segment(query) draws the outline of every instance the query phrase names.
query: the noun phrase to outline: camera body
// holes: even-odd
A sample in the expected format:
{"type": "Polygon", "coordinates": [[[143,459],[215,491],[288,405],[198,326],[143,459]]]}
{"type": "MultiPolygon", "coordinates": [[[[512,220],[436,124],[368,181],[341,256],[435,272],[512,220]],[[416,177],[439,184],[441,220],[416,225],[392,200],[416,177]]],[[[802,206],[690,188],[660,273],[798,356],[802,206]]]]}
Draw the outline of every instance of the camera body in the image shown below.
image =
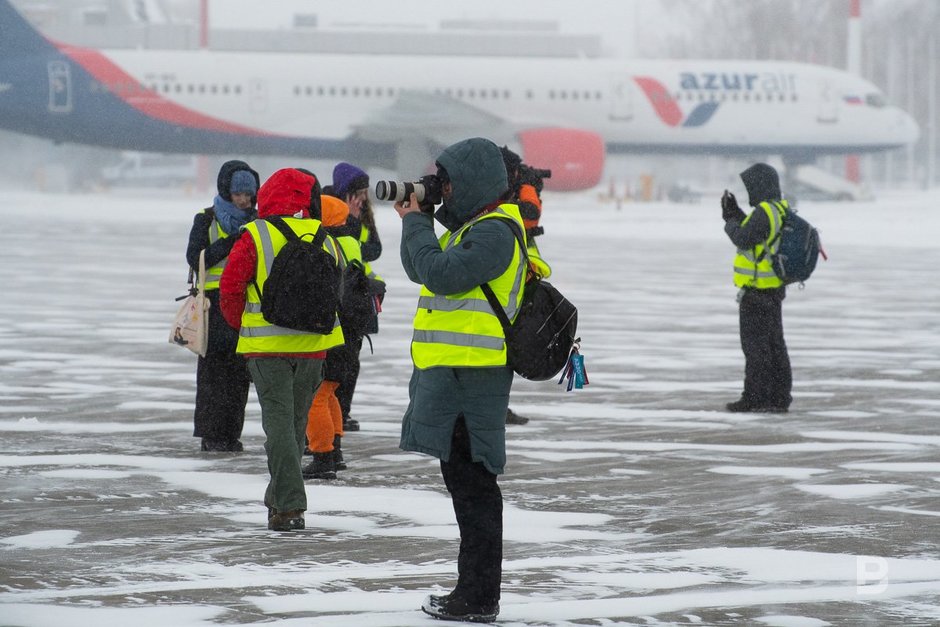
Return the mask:
{"type": "Polygon", "coordinates": [[[433,174],[429,174],[414,182],[378,181],[375,188],[375,194],[378,199],[391,202],[399,202],[408,200],[413,192],[421,205],[436,205],[442,203],[442,183],[440,178],[433,174]]]}

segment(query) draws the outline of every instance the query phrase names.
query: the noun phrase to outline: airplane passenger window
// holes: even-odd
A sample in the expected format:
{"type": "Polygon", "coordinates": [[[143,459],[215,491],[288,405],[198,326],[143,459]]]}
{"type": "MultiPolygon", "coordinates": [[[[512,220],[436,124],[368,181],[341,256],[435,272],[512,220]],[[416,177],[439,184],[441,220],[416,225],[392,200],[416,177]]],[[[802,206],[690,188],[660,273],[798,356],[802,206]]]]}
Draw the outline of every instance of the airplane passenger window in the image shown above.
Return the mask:
{"type": "Polygon", "coordinates": [[[223,84],[222,90],[223,94],[227,95],[230,93],[230,89],[229,85],[225,84],[224,86],[223,84]]]}
{"type": "Polygon", "coordinates": [[[363,95],[366,97],[370,97],[371,95],[371,88],[367,87],[366,86],[363,90],[363,95]]]}
{"type": "Polygon", "coordinates": [[[336,94],[336,88],[334,87],[330,87],[329,90],[329,95],[331,96],[335,96],[336,94]]]}
{"type": "Polygon", "coordinates": [[[307,96],[312,96],[313,92],[313,90],[312,86],[307,86],[304,91],[307,96]]]}
{"type": "Polygon", "coordinates": [[[174,91],[177,93],[181,93],[182,89],[182,87],[180,84],[176,84],[174,88],[174,91]]]}
{"type": "Polygon", "coordinates": [[[358,97],[359,95],[359,89],[358,87],[354,87],[353,89],[352,87],[352,94],[354,97],[358,97]]]}
{"type": "Polygon", "coordinates": [[[383,91],[382,87],[377,87],[376,90],[376,96],[381,96],[383,95],[383,91]]]}
{"type": "Polygon", "coordinates": [[[301,89],[299,86],[295,86],[293,91],[295,96],[299,96],[301,93],[301,89]]]}
{"type": "Polygon", "coordinates": [[[204,94],[206,90],[206,86],[204,84],[200,84],[198,87],[198,91],[200,94],[204,94]]]}
{"type": "Polygon", "coordinates": [[[796,102],[798,99],[798,97],[795,93],[791,95],[791,100],[792,102],[796,102]]]}
{"type": "Polygon", "coordinates": [[[347,88],[345,87],[341,87],[340,90],[340,95],[344,97],[347,95],[347,88]]]}
{"type": "Polygon", "coordinates": [[[785,95],[781,93],[778,98],[778,99],[780,102],[784,102],[785,100],[785,95]]]}
{"type": "Polygon", "coordinates": [[[210,92],[213,94],[217,94],[218,92],[218,86],[214,84],[210,86],[210,92]]]}
{"type": "Polygon", "coordinates": [[[574,100],[578,100],[579,98],[579,94],[577,91],[573,91],[572,94],[572,99],[574,100]]]}
{"type": "Polygon", "coordinates": [[[237,94],[241,94],[241,86],[237,85],[234,88],[234,93],[237,94]]]}
{"type": "Polygon", "coordinates": [[[531,99],[534,97],[533,92],[532,90],[528,90],[527,89],[526,94],[527,99],[531,99]]]}
{"type": "Polygon", "coordinates": [[[475,90],[473,89],[469,89],[468,92],[468,97],[471,98],[475,98],[475,90]]]}
{"type": "Polygon", "coordinates": [[[500,97],[499,92],[500,91],[496,89],[492,89],[491,92],[491,96],[493,99],[497,99],[500,97]]]}

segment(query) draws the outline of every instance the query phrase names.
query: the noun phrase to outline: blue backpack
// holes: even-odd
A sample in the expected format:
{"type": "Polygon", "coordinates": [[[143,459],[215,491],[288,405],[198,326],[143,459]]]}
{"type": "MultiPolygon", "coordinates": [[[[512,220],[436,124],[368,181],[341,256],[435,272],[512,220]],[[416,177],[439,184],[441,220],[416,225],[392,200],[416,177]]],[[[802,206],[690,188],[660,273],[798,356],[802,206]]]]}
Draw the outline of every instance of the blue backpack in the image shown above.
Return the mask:
{"type": "MultiPolygon", "coordinates": [[[[775,239],[779,242],[775,252],[771,253],[771,265],[777,277],[781,279],[784,285],[798,282],[803,283],[811,276],[817,264],[818,258],[822,253],[819,233],[811,224],[797,214],[795,210],[787,208],[781,228],[775,239]]],[[[771,242],[770,250],[774,250],[773,242],[771,242]]]]}

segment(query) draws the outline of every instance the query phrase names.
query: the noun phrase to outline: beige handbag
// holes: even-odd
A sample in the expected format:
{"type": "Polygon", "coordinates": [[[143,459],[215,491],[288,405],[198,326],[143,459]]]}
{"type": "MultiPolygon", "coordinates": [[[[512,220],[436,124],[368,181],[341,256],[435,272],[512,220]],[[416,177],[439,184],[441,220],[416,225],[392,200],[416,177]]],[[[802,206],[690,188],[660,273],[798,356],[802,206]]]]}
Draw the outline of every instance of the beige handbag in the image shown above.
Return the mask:
{"type": "Polygon", "coordinates": [[[190,285],[188,294],[175,300],[184,300],[177,313],[169,335],[169,343],[181,346],[201,356],[205,356],[207,348],[208,336],[209,309],[211,304],[205,293],[205,250],[200,252],[198,278],[198,286],[194,281],[194,271],[190,268],[188,281],[190,285]]]}

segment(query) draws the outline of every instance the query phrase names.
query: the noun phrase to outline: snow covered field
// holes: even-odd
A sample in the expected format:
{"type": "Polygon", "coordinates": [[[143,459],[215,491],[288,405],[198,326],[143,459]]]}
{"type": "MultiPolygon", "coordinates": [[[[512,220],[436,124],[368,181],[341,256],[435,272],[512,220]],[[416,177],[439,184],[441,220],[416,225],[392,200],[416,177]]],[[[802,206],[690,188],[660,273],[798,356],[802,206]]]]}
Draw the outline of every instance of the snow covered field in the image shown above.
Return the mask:
{"type": "MultiPolygon", "coordinates": [[[[699,205],[626,204],[620,211],[589,194],[547,196],[541,249],[556,271],[552,281],[577,304],[590,387],[568,394],[557,384],[515,381],[512,407],[532,421],[509,429],[509,465],[501,483],[506,502],[502,625],[937,625],[940,615],[940,193],[885,193],[876,203],[803,203],[800,212],[820,229],[829,258],[803,290],[791,289],[783,309],[794,372],[794,404],[787,416],[724,413],[723,404],[738,397],[743,368],[730,266],[733,250],[723,232],[717,198],[699,205]]],[[[69,196],[8,192],[2,205],[0,332],[0,625],[176,626],[267,623],[361,627],[441,625],[417,610],[425,593],[449,590],[456,578],[457,529],[435,460],[396,448],[410,370],[408,343],[417,287],[407,282],[398,262],[399,219],[388,204],[377,207],[385,254],[375,265],[390,285],[372,355],[366,350],[353,413],[364,427],[343,440],[349,467],[335,482],[308,482],[307,531],[288,534],[267,531],[261,498],[267,475],[257,399],[251,395],[242,455],[201,453],[191,433],[195,359],[166,342],[166,333],[186,278],[184,251],[193,213],[211,199],[150,192],[69,196]]]]}

